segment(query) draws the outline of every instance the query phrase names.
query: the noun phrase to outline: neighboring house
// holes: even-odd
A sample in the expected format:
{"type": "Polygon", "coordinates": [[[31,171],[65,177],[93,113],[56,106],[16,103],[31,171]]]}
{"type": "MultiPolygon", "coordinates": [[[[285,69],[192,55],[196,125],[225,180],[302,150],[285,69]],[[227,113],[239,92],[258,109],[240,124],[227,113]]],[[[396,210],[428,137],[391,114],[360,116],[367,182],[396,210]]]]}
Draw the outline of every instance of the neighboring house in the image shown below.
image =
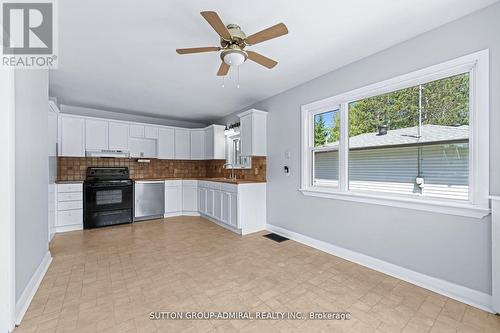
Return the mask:
{"type": "MultiPolygon", "coordinates": [[[[420,138],[418,134],[418,127],[413,127],[390,130],[384,135],[377,133],[366,133],[350,138],[349,145],[349,188],[353,190],[366,190],[384,192],[393,192],[442,197],[464,200],[468,200],[469,134],[469,126],[454,126],[422,125],[420,138]],[[423,178],[423,186],[418,186],[416,177],[423,178]]],[[[322,151],[316,152],[314,160],[315,180],[316,184],[335,184],[338,179],[338,142],[325,145],[322,151]]]]}

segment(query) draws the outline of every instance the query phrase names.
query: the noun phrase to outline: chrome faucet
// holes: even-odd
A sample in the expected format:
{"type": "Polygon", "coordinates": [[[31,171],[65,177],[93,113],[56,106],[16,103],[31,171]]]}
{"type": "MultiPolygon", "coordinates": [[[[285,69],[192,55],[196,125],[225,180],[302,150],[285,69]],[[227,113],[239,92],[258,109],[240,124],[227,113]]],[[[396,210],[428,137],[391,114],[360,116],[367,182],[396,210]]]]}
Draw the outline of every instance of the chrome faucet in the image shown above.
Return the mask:
{"type": "Polygon", "coordinates": [[[234,165],[231,163],[225,163],[223,167],[224,167],[226,170],[228,166],[231,166],[231,178],[229,179],[233,180],[237,180],[236,179],[234,172],[234,165]]]}

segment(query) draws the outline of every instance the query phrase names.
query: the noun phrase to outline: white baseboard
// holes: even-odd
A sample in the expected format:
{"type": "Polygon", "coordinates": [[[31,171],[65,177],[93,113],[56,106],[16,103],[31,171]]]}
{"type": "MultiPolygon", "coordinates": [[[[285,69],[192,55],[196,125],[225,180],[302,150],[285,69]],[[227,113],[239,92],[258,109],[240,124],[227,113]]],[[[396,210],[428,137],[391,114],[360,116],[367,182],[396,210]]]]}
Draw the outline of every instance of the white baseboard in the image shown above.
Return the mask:
{"type": "Polygon", "coordinates": [[[47,251],[44,257],[21,295],[20,299],[16,302],[16,306],[15,313],[16,318],[15,319],[16,325],[20,324],[35,294],[45,274],[48,269],[52,259],[50,251],[47,251]]]}
{"type": "Polygon", "coordinates": [[[222,227],[238,234],[241,234],[241,230],[221,222],[207,215],[201,214],[200,216],[222,227]]]}
{"type": "Polygon", "coordinates": [[[475,290],[447,281],[433,277],[372,257],[353,251],[322,241],[273,225],[267,224],[266,229],[270,231],[298,242],[325,252],[342,258],[408,282],[467,304],[481,309],[491,313],[495,313],[491,306],[492,299],[491,295],[475,290]]]}
{"type": "Polygon", "coordinates": [[[78,225],[57,226],[55,228],[55,233],[68,232],[68,231],[83,230],[83,225],[78,224],[78,225]]]}
{"type": "Polygon", "coordinates": [[[182,211],[180,212],[166,213],[164,214],[164,218],[174,217],[185,216],[189,216],[196,217],[201,216],[200,213],[191,211],[182,211]]]}
{"type": "Polygon", "coordinates": [[[257,226],[253,228],[248,228],[242,229],[241,233],[242,235],[246,235],[262,231],[266,230],[265,226],[257,226]]]}
{"type": "Polygon", "coordinates": [[[197,217],[201,216],[199,212],[191,211],[183,211],[182,214],[182,216],[186,216],[197,217]]]}
{"type": "Polygon", "coordinates": [[[182,213],[180,212],[175,212],[171,213],[166,213],[164,214],[164,218],[175,217],[182,216],[182,213]]]}

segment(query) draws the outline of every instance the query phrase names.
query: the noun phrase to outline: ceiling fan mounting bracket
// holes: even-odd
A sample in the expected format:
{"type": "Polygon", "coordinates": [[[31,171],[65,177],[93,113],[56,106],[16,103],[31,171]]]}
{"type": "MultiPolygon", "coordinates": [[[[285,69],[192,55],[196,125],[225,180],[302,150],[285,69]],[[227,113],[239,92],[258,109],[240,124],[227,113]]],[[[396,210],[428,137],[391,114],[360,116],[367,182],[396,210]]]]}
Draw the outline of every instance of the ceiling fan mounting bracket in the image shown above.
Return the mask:
{"type": "Polygon", "coordinates": [[[238,45],[241,49],[245,47],[246,45],[244,41],[247,37],[245,33],[242,31],[240,26],[235,24],[228,24],[226,27],[228,31],[231,36],[231,40],[227,40],[221,37],[221,41],[220,42],[222,47],[225,48],[232,45],[238,45]]]}

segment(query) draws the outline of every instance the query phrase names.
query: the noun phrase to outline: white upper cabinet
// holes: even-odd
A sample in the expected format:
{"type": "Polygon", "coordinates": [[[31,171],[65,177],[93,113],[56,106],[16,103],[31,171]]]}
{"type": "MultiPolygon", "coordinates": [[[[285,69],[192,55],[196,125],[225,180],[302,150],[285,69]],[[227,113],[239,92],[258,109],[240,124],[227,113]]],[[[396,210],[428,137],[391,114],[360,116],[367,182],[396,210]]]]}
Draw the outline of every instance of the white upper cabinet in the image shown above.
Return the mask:
{"type": "Polygon", "coordinates": [[[145,126],[143,125],[135,124],[131,124],[130,126],[129,133],[130,137],[135,138],[144,138],[145,136],[145,126]]]}
{"type": "Polygon", "coordinates": [[[128,149],[129,126],[127,123],[115,122],[109,121],[109,150],[120,150],[127,151],[128,149]]]}
{"type": "Polygon", "coordinates": [[[157,158],[156,144],[156,140],[140,138],[129,138],[130,157],[135,158],[157,158]]]}
{"type": "Polygon", "coordinates": [[[203,129],[192,129],[194,130],[190,130],[190,156],[192,160],[201,160],[205,159],[205,130],[203,129]]]}
{"type": "Polygon", "coordinates": [[[157,158],[162,159],[175,159],[175,132],[174,128],[160,128],[158,132],[158,154],[157,158]]]}
{"type": "Polygon", "coordinates": [[[189,160],[225,159],[225,145],[224,126],[218,125],[212,125],[205,128],[193,129],[179,128],[149,124],[131,123],[123,121],[62,114],[59,118],[59,156],[82,157],[86,156],[86,150],[93,153],[105,150],[113,150],[129,152],[131,158],[151,158],[189,160]]]}
{"type": "Polygon", "coordinates": [[[159,128],[155,126],[144,126],[144,137],[148,139],[158,139],[159,135],[159,128]]]}
{"type": "Polygon", "coordinates": [[[175,128],[175,159],[188,160],[191,158],[190,147],[190,130],[188,129],[175,128]]]}
{"type": "Polygon", "coordinates": [[[224,126],[220,125],[211,125],[205,129],[205,159],[225,159],[225,145],[224,126]]]}
{"type": "Polygon", "coordinates": [[[60,133],[59,143],[61,148],[59,152],[59,156],[78,157],[85,157],[85,119],[68,116],[60,116],[60,126],[59,135],[60,133]]]}
{"type": "Polygon", "coordinates": [[[101,120],[85,119],[85,146],[86,150],[103,150],[108,149],[108,121],[101,120]]]}
{"type": "Polygon", "coordinates": [[[241,156],[267,156],[267,112],[252,109],[237,115],[240,117],[241,129],[241,156]]]}

